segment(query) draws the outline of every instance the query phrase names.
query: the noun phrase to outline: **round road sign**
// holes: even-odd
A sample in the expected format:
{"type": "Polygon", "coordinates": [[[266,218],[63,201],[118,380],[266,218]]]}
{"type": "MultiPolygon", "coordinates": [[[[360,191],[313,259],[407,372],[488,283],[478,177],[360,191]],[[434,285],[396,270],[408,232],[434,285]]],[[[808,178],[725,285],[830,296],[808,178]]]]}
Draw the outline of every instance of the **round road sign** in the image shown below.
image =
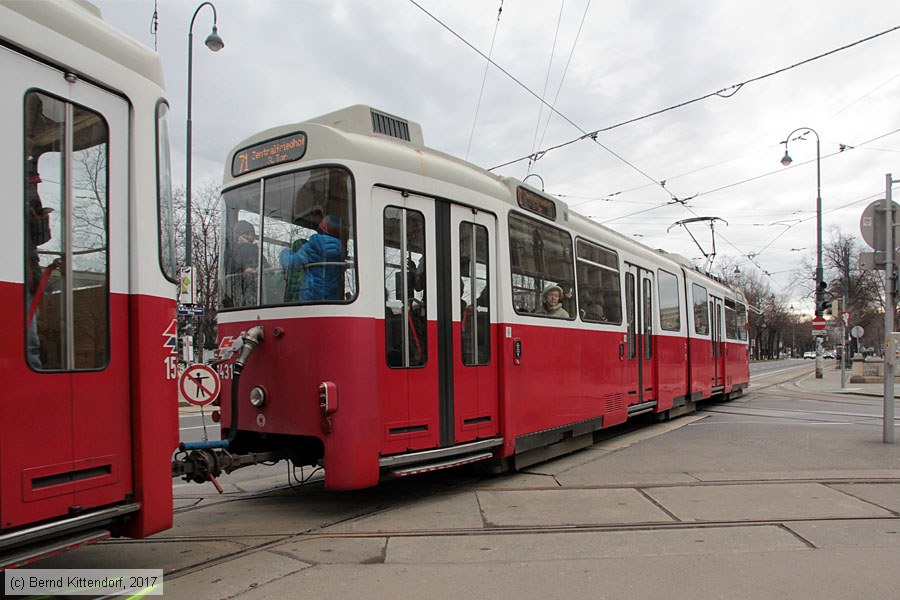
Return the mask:
{"type": "Polygon", "coordinates": [[[186,401],[197,406],[202,406],[213,402],[219,395],[221,386],[219,377],[215,370],[205,365],[195,364],[188,367],[182,374],[179,380],[179,390],[186,401]]]}
{"type": "Polygon", "coordinates": [[[855,326],[851,329],[851,333],[852,337],[859,339],[860,338],[864,335],[864,329],[862,326],[856,325],[858,326],[855,326]]]}
{"type": "MultiPolygon", "coordinates": [[[[886,212],[884,199],[880,199],[872,202],[865,208],[861,216],[860,223],[860,231],[863,238],[870,247],[877,251],[885,251],[886,241],[885,237],[886,227],[884,213],[886,212]]],[[[893,201],[893,223],[897,224],[900,217],[900,205],[893,201]]],[[[894,243],[895,249],[899,244],[896,238],[894,243]]]]}
{"type": "Polygon", "coordinates": [[[826,327],[826,321],[824,317],[818,316],[813,319],[812,326],[813,331],[823,331],[826,327]]]}

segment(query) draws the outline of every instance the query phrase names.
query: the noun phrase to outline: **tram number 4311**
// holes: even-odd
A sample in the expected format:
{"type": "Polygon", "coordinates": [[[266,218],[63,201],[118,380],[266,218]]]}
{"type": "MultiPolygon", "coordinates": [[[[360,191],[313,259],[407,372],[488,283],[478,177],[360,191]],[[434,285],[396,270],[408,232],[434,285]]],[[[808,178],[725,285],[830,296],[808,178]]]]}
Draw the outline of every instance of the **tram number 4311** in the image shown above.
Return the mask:
{"type": "Polygon", "coordinates": [[[229,379],[228,380],[232,379],[233,371],[233,365],[230,363],[220,363],[217,367],[219,377],[223,380],[229,379]]]}

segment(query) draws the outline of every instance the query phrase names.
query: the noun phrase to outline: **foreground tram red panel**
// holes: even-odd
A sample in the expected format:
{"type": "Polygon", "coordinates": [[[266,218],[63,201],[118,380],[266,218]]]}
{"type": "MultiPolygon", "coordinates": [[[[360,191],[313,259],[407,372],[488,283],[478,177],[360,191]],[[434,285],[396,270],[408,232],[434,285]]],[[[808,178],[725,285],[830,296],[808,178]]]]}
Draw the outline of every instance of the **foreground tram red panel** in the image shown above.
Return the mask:
{"type": "Polygon", "coordinates": [[[5,183],[4,214],[0,227],[3,260],[0,264],[0,302],[7,338],[0,348],[0,367],[4,388],[0,401],[0,568],[24,564],[39,556],[113,535],[142,537],[172,526],[171,452],[177,441],[174,344],[174,243],[165,101],[159,57],[104,24],[99,12],[85,3],[63,1],[0,2],[0,126],[4,160],[0,162],[0,178],[5,183]]]}
{"type": "Polygon", "coordinates": [[[308,121],[267,130],[243,141],[228,155],[223,190],[225,242],[222,256],[219,327],[222,348],[232,348],[231,359],[218,367],[227,381],[222,405],[223,443],[195,450],[182,462],[196,480],[254,462],[286,457],[298,465],[323,465],[328,489],[352,489],[375,485],[381,479],[478,461],[491,461],[496,468],[516,468],[591,444],[596,432],[647,412],[665,418],[691,409],[698,400],[739,395],[748,384],[747,307],[741,294],[695,269],[682,257],[650,249],[570,211],[564,203],[514,179],[503,178],[425,146],[420,125],[365,106],[355,106],[308,121]]]}

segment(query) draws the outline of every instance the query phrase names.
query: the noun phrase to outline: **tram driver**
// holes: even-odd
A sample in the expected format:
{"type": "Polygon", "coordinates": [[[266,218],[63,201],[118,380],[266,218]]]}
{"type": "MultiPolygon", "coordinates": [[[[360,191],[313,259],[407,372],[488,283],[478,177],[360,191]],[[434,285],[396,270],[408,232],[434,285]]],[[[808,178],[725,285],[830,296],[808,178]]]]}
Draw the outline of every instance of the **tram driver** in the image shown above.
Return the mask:
{"type": "MultiPolygon", "coordinates": [[[[255,228],[251,223],[245,220],[240,220],[235,223],[232,233],[235,241],[226,257],[226,270],[229,282],[225,306],[246,306],[256,304],[257,275],[260,251],[255,228]]],[[[263,256],[263,267],[268,268],[268,262],[263,256]]]]}

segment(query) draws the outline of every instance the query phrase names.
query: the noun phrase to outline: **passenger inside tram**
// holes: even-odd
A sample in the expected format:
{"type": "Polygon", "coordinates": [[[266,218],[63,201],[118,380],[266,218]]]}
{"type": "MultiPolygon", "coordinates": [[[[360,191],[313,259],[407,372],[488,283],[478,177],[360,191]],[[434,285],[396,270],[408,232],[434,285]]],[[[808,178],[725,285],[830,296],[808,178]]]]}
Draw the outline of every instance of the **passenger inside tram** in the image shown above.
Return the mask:
{"type": "MultiPolygon", "coordinates": [[[[27,148],[28,164],[25,186],[26,236],[25,254],[26,280],[25,279],[26,294],[27,326],[26,360],[33,369],[42,369],[38,329],[37,308],[30,308],[37,295],[38,304],[40,300],[39,290],[43,273],[37,247],[50,240],[49,215],[52,209],[43,207],[38,191],[38,184],[41,180],[36,167],[35,160],[31,155],[31,149],[27,148]]],[[[30,146],[30,136],[25,145],[30,146]]]]}
{"type": "Polygon", "coordinates": [[[591,291],[586,285],[581,292],[579,300],[581,304],[581,315],[583,320],[603,322],[607,320],[604,309],[603,302],[603,296],[598,292],[591,291]]]}
{"type": "Polygon", "coordinates": [[[563,289],[554,284],[546,287],[542,294],[542,304],[534,310],[534,314],[550,316],[556,318],[569,318],[569,314],[563,306],[561,301],[563,296],[563,289]]]}
{"type": "Polygon", "coordinates": [[[303,266],[307,271],[299,290],[299,296],[292,299],[303,301],[340,300],[342,292],[341,287],[343,273],[344,251],[340,238],[341,222],[340,218],[334,215],[326,215],[318,225],[317,232],[295,251],[291,248],[282,250],[279,260],[282,266],[289,271],[303,266]]]}

